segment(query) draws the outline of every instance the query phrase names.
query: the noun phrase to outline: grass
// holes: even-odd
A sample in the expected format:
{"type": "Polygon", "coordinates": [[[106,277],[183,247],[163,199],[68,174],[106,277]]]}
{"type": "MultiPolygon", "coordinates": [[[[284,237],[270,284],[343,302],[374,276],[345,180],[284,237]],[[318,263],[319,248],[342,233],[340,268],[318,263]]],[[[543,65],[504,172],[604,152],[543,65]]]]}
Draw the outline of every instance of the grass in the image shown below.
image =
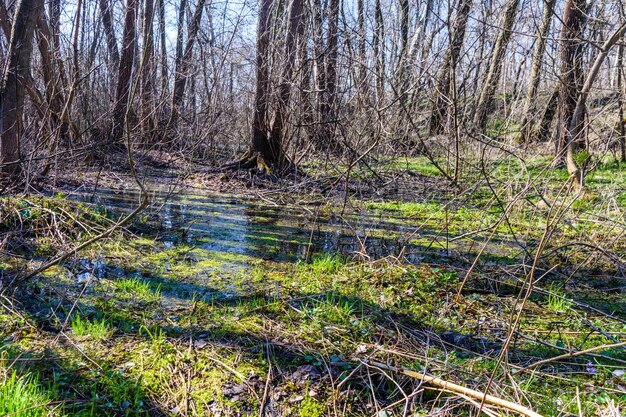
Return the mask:
{"type": "MultiPolygon", "coordinates": [[[[402,415],[403,397],[398,385],[409,394],[418,383],[398,374],[363,365],[361,361],[373,360],[426,372],[481,391],[493,373],[494,393],[529,406],[546,416],[578,413],[577,399],[585,416],[602,415],[611,405],[624,408],[626,397],[612,371],[624,366],[625,352],[617,348],[547,364],[527,373],[510,372],[540,360],[609,343],[606,334],[623,341],[626,325],[599,310],[617,313],[624,307],[623,294],[608,295],[602,286],[594,290],[589,274],[610,274],[612,265],[596,253],[575,250],[561,243],[593,240],[600,242],[611,233],[594,215],[614,216],[605,200],[614,187],[626,184],[626,177],[617,165],[603,164],[588,178],[593,197],[575,203],[553,234],[549,252],[539,258],[537,278],[554,283],[548,295],[533,293],[525,307],[505,365],[496,366],[511,318],[519,312],[519,297],[538,238],[545,227],[548,210],[540,207],[537,193],[508,210],[508,223],[450,244],[452,255],[447,255],[440,230],[448,230],[448,239],[495,224],[526,175],[519,161],[504,158],[491,166],[496,192],[503,204],[483,188],[466,200],[422,202],[399,198],[350,200],[366,213],[396,225],[407,226],[407,240],[417,242],[424,256],[408,264],[399,256],[358,260],[349,253],[309,254],[309,233],[294,238],[294,231],[310,227],[307,216],[283,223],[281,216],[230,212],[220,227],[189,229],[189,235],[165,245],[159,233],[121,237],[94,248],[86,257],[107,259],[106,274],[85,288],[76,285],[71,263],[57,266],[17,292],[15,306],[0,313],[1,337],[13,342],[4,362],[24,365],[5,372],[1,394],[6,404],[27,399],[30,405],[44,404],[24,415],[208,415],[258,415],[265,389],[274,407],[285,415],[320,417],[338,410],[346,416],[370,415],[394,403],[387,415],[402,415]],[[60,332],[55,311],[81,311],[72,316],[70,338],[60,332]],[[489,245],[458,294],[474,255],[489,237],[498,245],[489,245]],[[530,256],[509,243],[514,234],[526,241],[530,256]],[[573,302],[600,298],[591,311],[573,302]],[[282,253],[291,245],[302,255],[299,261],[282,253]],[[583,268],[565,285],[563,276],[579,265],[583,268]],[[254,229],[254,217],[263,223],[254,229]]],[[[416,398],[411,414],[450,407],[450,415],[473,415],[475,408],[460,398],[428,391],[416,398]]],[[[544,197],[554,203],[554,192],[563,180],[563,171],[545,170],[548,159],[527,160],[528,172],[546,186],[544,197]]],[[[409,170],[435,177],[422,157],[409,160],[409,170]]],[[[391,238],[392,231],[363,226],[366,238],[391,238]]],[[[42,249],[57,252],[59,241],[32,235],[42,249]]],[[[31,204],[21,220],[47,215],[31,204]]],[[[340,228],[321,224],[321,233],[332,234],[340,228]]],[[[407,161],[396,160],[384,169],[400,169],[407,161]]],[[[16,261],[2,258],[2,270],[13,268],[16,261]]],[[[323,216],[333,216],[331,204],[320,209],[323,216]]],[[[620,242],[606,249],[618,252],[620,242]]],[[[8,228],[20,219],[10,217],[8,228]]]]}
{"type": "Polygon", "coordinates": [[[25,417],[40,417],[61,415],[54,410],[54,407],[48,407],[51,398],[40,385],[37,377],[28,373],[19,376],[15,370],[7,369],[3,369],[0,384],[0,415],[6,416],[25,417]]]}
{"type": "Polygon", "coordinates": [[[142,301],[150,303],[158,302],[161,297],[161,287],[160,283],[155,286],[149,282],[135,277],[120,280],[115,282],[115,287],[129,297],[142,301]]]}
{"type": "Polygon", "coordinates": [[[569,311],[572,306],[572,302],[566,298],[565,294],[557,287],[551,286],[547,298],[547,308],[552,311],[557,312],[565,312],[569,311]]]}
{"type": "Polygon", "coordinates": [[[90,321],[82,318],[81,314],[75,314],[71,321],[71,326],[73,334],[78,337],[90,337],[95,340],[100,341],[104,341],[110,338],[113,334],[113,330],[107,321],[108,320],[103,319],[90,321]]]}

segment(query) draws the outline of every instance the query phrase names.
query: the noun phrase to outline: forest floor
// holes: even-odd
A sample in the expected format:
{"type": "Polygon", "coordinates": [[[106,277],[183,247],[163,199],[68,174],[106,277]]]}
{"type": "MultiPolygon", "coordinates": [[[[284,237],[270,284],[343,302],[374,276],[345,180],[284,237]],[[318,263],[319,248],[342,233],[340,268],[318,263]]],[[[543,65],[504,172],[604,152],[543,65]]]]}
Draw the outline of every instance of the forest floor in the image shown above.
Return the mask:
{"type": "Polygon", "coordinates": [[[495,158],[470,165],[456,187],[429,161],[421,157],[380,160],[353,167],[314,161],[304,165],[305,178],[286,180],[240,173],[218,173],[208,167],[193,166],[187,173],[171,161],[142,172],[153,202],[130,225],[17,286],[12,280],[107,229],[139,203],[134,180],[122,170],[77,168],[51,180],[44,195],[13,195],[0,198],[0,267],[3,285],[0,300],[0,414],[20,416],[70,415],[335,416],[517,415],[508,409],[415,378],[416,371],[515,403],[546,416],[619,416],[626,406],[626,322],[625,233],[626,169],[613,162],[598,164],[588,176],[584,194],[565,191],[566,171],[549,169],[550,159],[495,158]]]}

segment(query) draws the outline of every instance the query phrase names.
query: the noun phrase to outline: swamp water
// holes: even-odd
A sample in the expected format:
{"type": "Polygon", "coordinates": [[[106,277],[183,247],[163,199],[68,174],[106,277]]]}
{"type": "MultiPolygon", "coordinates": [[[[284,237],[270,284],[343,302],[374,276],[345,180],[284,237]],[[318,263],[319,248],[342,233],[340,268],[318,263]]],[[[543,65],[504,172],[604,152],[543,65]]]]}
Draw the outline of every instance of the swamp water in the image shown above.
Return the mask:
{"type": "MultiPolygon", "coordinates": [[[[368,209],[351,210],[341,215],[337,209],[343,202],[338,202],[330,208],[314,204],[292,205],[280,205],[267,201],[221,194],[208,194],[151,192],[150,205],[145,212],[152,223],[163,231],[156,237],[157,249],[168,250],[180,244],[238,260],[231,267],[246,267],[248,263],[242,260],[262,260],[278,262],[308,261],[314,257],[325,254],[336,256],[374,260],[390,256],[400,258],[405,262],[416,263],[434,258],[441,262],[454,258],[455,262],[463,259],[470,260],[479,252],[485,238],[478,235],[460,239],[446,230],[444,225],[432,223],[425,218],[407,217],[400,214],[368,209]]],[[[113,213],[130,212],[139,202],[139,193],[132,191],[99,190],[93,194],[75,194],[70,197],[113,213]]],[[[510,261],[522,252],[512,242],[494,240],[488,243],[485,257],[496,260],[510,261]]]]}

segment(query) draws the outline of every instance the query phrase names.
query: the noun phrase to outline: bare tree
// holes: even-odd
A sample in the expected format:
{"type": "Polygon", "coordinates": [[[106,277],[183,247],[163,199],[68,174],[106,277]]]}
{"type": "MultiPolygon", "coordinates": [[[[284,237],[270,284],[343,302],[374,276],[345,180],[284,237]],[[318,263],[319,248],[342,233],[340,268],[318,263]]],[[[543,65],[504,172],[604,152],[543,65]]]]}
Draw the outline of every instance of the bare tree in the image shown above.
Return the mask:
{"type": "Polygon", "coordinates": [[[568,172],[573,180],[574,185],[580,188],[584,185],[584,165],[586,162],[586,155],[583,154],[583,158],[577,157],[576,152],[586,149],[586,144],[583,125],[586,112],[586,105],[591,89],[610,50],[626,33],[626,22],[623,22],[609,39],[604,42],[594,61],[581,89],[578,93],[575,107],[566,134],[567,146],[566,161],[568,172]]]}
{"type": "Polygon", "coordinates": [[[447,110],[449,106],[449,102],[451,83],[451,76],[454,76],[459,55],[463,45],[466,27],[470,11],[472,0],[458,0],[457,12],[450,37],[450,43],[438,72],[437,81],[434,93],[432,110],[430,120],[430,134],[442,133],[447,116],[447,110]]]}
{"type": "Polygon", "coordinates": [[[152,142],[151,138],[154,133],[153,95],[154,89],[154,41],[153,37],[154,5],[154,0],[144,0],[142,30],[143,52],[141,73],[141,121],[143,128],[144,141],[152,142]]]}
{"type": "Polygon", "coordinates": [[[489,112],[492,110],[494,96],[500,80],[503,61],[512,33],[513,26],[515,21],[520,0],[509,0],[507,4],[500,28],[490,60],[489,68],[486,76],[476,108],[474,119],[474,127],[481,132],[485,130],[486,125],[489,112]]]}
{"type": "Polygon", "coordinates": [[[16,179],[20,172],[20,136],[22,128],[22,117],[24,106],[26,81],[29,76],[33,36],[39,10],[44,6],[42,0],[20,0],[17,4],[15,9],[8,54],[8,61],[5,67],[0,87],[0,155],[1,173],[11,179],[16,179]]]}
{"type": "MultiPolygon", "coordinates": [[[[191,62],[193,52],[193,48],[200,26],[204,5],[206,0],[199,0],[189,29],[183,55],[177,60],[176,64],[174,86],[170,118],[168,122],[168,128],[170,129],[176,126],[180,113],[180,107],[183,101],[186,84],[190,76],[191,62]]],[[[183,38],[179,30],[179,39],[183,38]]]]}
{"type": "Polygon", "coordinates": [[[128,0],[126,6],[123,37],[122,50],[119,65],[117,81],[116,97],[113,114],[113,124],[111,137],[114,144],[118,144],[122,137],[124,132],[126,116],[129,109],[130,90],[135,58],[136,40],[136,22],[137,0],[128,0]]]}
{"type": "Polygon", "coordinates": [[[521,128],[519,141],[523,143],[527,142],[533,129],[533,121],[536,108],[537,93],[541,79],[541,72],[547,39],[551,24],[556,0],[544,0],[542,18],[536,43],[531,66],[530,80],[524,103],[523,116],[520,126],[521,128]]]}
{"type": "Polygon", "coordinates": [[[106,37],[107,45],[109,54],[111,58],[111,63],[113,68],[118,68],[119,66],[120,57],[112,19],[110,5],[109,0],[99,0],[100,11],[106,37]]]}
{"type": "Polygon", "coordinates": [[[272,171],[275,167],[279,167],[284,159],[284,154],[280,143],[272,142],[268,132],[268,117],[270,77],[269,72],[269,58],[270,22],[273,0],[260,0],[257,29],[255,70],[256,68],[256,84],[250,143],[249,149],[240,165],[244,167],[256,166],[265,171],[272,171]]]}
{"type": "MultiPolygon", "coordinates": [[[[556,142],[556,148],[557,162],[562,162],[564,158],[564,153],[567,146],[570,128],[579,94],[581,90],[584,79],[583,58],[585,43],[583,39],[583,34],[586,23],[586,12],[587,4],[586,0],[567,0],[563,11],[560,47],[560,80],[558,110],[558,138],[556,142]]],[[[583,118],[581,117],[577,126],[572,126],[573,139],[580,145],[579,134],[582,129],[583,118]]]]}
{"type": "Polygon", "coordinates": [[[339,0],[330,0],[327,11],[328,13],[328,26],[325,65],[322,70],[324,71],[325,88],[322,92],[319,111],[320,113],[320,125],[318,129],[318,136],[317,141],[318,145],[325,144],[324,148],[333,151],[337,151],[337,144],[334,137],[335,119],[335,108],[337,104],[337,65],[338,43],[339,0]]]}
{"type": "Polygon", "coordinates": [[[288,115],[288,107],[291,95],[291,91],[293,80],[295,61],[298,50],[298,44],[301,40],[304,31],[303,18],[303,0],[293,0],[291,4],[289,15],[289,20],[285,43],[285,57],[284,64],[279,91],[279,98],[274,115],[270,138],[270,143],[284,143],[284,131],[288,115]]]}

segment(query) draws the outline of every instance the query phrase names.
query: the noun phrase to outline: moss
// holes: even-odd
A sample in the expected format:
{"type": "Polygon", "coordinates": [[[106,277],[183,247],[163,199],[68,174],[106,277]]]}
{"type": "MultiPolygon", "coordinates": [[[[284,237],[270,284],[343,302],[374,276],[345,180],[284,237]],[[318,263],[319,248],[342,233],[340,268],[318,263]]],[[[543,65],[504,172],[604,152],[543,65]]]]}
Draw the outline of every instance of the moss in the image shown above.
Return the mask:
{"type": "Polygon", "coordinates": [[[321,417],[325,415],[326,411],[326,406],[313,398],[307,396],[302,401],[298,410],[298,415],[301,417],[321,417]]]}

